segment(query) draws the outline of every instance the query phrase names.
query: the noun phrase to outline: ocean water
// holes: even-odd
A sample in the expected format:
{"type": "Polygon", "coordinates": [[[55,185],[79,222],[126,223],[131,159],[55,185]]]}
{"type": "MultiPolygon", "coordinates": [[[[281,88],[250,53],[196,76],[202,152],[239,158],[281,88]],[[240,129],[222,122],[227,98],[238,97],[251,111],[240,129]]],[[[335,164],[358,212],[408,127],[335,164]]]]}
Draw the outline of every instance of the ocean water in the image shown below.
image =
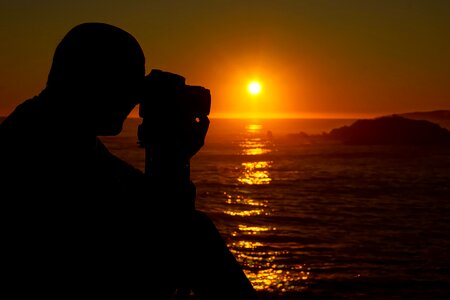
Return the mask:
{"type": "MultiPolygon", "coordinates": [[[[450,147],[386,146],[351,146],[331,144],[310,144],[287,134],[296,132],[318,133],[351,123],[351,120],[212,120],[205,147],[192,159],[191,175],[198,192],[196,206],[210,216],[263,299],[450,299],[450,147]]],[[[122,135],[104,139],[108,147],[116,154],[139,168],[144,168],[144,153],[136,145],[136,132],[137,120],[128,120],[122,135]]]]}

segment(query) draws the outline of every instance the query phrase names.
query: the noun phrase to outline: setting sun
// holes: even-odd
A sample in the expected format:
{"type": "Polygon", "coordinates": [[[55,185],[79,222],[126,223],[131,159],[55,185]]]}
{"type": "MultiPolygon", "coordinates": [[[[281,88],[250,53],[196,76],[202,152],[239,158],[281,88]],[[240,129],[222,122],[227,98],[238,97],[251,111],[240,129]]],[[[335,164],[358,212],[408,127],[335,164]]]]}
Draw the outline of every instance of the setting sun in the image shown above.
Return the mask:
{"type": "Polygon", "coordinates": [[[259,82],[254,81],[252,82],[248,85],[248,90],[250,94],[254,95],[259,94],[261,90],[261,86],[259,82]]]}

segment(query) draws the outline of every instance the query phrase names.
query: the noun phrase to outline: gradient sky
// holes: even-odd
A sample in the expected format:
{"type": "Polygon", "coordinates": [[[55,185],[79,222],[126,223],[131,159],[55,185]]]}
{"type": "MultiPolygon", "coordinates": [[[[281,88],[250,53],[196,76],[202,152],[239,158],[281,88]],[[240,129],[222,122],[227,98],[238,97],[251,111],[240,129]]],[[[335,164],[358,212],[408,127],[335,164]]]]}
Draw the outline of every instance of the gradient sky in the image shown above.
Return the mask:
{"type": "Polygon", "coordinates": [[[44,87],[55,47],[69,29],[82,22],[105,22],[118,26],[134,35],[143,47],[147,60],[147,72],[156,67],[186,76],[188,84],[207,86],[212,91],[212,117],[355,117],[376,116],[381,114],[440,109],[450,109],[450,0],[432,0],[348,1],[342,0],[212,1],[153,1],[149,0],[105,1],[0,0],[0,116],[10,113],[16,105],[38,93],[44,87]],[[259,96],[250,96],[246,89],[248,81],[259,80],[263,88],[259,96]]]}

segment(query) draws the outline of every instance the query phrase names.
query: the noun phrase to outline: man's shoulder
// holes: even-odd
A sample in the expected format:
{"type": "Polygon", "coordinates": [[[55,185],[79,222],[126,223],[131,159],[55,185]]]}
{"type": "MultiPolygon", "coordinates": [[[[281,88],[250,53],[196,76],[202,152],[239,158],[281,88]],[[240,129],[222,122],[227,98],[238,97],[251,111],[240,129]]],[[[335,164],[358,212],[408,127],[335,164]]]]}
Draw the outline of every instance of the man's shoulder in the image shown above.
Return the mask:
{"type": "Polygon", "coordinates": [[[33,119],[35,119],[37,114],[39,114],[39,110],[38,96],[34,97],[26,100],[20,104],[14,109],[12,113],[7,116],[0,124],[0,132],[5,133],[10,130],[17,130],[21,128],[20,124],[24,124],[26,123],[31,124],[33,119]]]}
{"type": "Polygon", "coordinates": [[[0,161],[4,167],[8,165],[15,170],[21,166],[25,167],[32,163],[36,165],[44,160],[41,154],[45,154],[51,145],[47,145],[49,139],[49,134],[46,130],[48,122],[42,114],[41,104],[37,100],[37,96],[20,103],[11,114],[6,117],[0,125],[0,142],[1,146],[0,153],[0,161]]]}

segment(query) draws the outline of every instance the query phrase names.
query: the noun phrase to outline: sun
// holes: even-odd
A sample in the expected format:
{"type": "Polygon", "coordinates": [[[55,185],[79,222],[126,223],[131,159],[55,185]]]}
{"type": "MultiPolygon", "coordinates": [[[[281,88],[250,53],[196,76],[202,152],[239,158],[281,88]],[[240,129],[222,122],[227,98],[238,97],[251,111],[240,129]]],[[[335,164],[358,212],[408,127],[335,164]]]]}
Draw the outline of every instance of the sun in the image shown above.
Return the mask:
{"type": "Polygon", "coordinates": [[[259,94],[261,91],[261,85],[260,83],[256,81],[251,81],[248,86],[248,90],[250,94],[255,95],[259,94]]]}

